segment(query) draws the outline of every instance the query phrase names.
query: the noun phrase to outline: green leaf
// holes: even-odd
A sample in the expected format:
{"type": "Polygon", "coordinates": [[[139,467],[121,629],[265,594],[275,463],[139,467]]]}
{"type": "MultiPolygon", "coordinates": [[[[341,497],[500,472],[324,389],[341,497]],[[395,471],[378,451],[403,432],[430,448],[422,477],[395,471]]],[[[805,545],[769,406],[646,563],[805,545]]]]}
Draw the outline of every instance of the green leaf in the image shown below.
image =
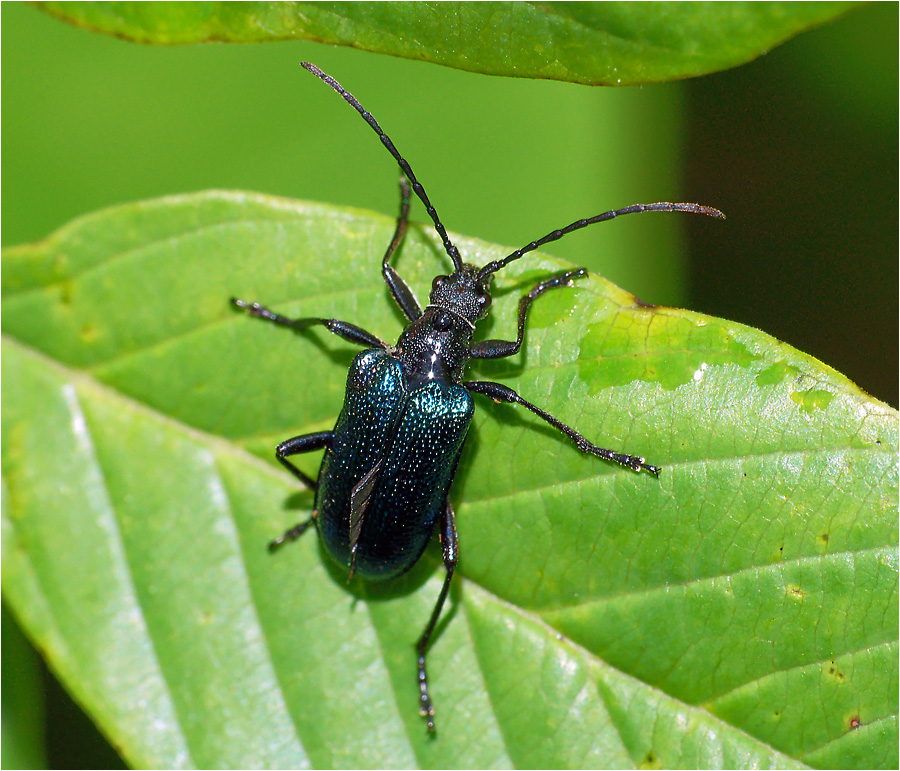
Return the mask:
{"type": "Polygon", "coordinates": [[[853,3],[740,3],[714,4],[652,3],[421,3],[213,2],[151,3],[127,2],[47,2],[38,4],[48,12],[74,24],[142,43],[253,42],[304,39],[346,46],[488,74],[551,79],[598,85],[625,85],[665,81],[711,73],[750,61],[796,34],[844,13],[853,3]]]}
{"type": "MultiPolygon", "coordinates": [[[[75,221],[42,243],[8,250],[3,255],[3,594],[68,688],[129,762],[141,767],[457,767],[756,766],[889,767],[897,766],[898,415],[824,365],[750,328],[681,310],[647,306],[596,276],[540,298],[532,310],[523,355],[479,366],[473,376],[500,379],[605,446],[640,454],[664,468],[658,481],[582,455],[563,437],[521,410],[481,400],[453,489],[462,555],[447,618],[429,659],[439,736],[429,741],[418,713],[414,645],[439,591],[443,573],[436,547],[404,578],[380,586],[351,581],[323,555],[313,535],[270,555],[267,541],[310,513],[312,498],[274,461],[272,447],[291,435],[330,428],[341,405],[346,369],[356,350],[322,330],[296,335],[233,310],[229,296],[262,301],[280,313],[345,318],[391,340],[403,326],[377,268],[394,223],[362,212],[241,193],[212,192],[118,207],[75,221]]],[[[499,274],[485,336],[513,337],[518,296],[562,263],[531,254],[499,274]]],[[[421,299],[447,260],[429,228],[412,227],[396,264],[421,299]]],[[[506,254],[506,249],[457,237],[462,254],[477,265],[506,254]]],[[[314,475],[318,459],[301,455],[300,466],[314,475]]]]}

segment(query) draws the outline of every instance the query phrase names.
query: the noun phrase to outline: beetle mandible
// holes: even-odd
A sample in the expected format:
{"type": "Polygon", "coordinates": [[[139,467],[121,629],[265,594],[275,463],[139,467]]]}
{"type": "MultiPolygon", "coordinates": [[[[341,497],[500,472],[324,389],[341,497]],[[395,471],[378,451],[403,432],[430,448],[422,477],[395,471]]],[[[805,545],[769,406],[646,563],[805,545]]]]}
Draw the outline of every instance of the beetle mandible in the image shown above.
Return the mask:
{"type": "Polygon", "coordinates": [[[692,203],[638,204],[579,220],[480,268],[464,263],[416,175],[371,114],[333,78],[305,61],[302,66],[330,86],[363,117],[401,168],[401,206],[395,232],[382,260],[382,275],[393,298],[409,322],[394,347],[354,324],[336,319],[284,317],[259,304],[232,298],[232,303],[254,316],[300,331],[320,324],[341,338],[365,348],[351,363],[343,408],[333,430],[294,437],[278,445],[275,457],[316,495],[312,515],[270,543],[270,550],[299,537],[314,523],[327,553],[350,573],[371,580],[391,579],[409,570],[420,558],[437,524],[446,573],[439,597],[416,647],[420,713],[427,721],[428,732],[434,734],[434,710],[428,689],[425,654],[446,598],[459,555],[454,513],[448,495],[474,409],[472,394],[487,396],[494,401],[519,404],[570,438],[581,451],[637,472],[646,471],[658,477],[660,469],[641,458],[599,447],[504,384],[462,380],[469,359],[495,359],[518,354],[523,341],[527,312],[533,301],[549,290],[567,286],[588,274],[584,268],[567,271],[540,282],[519,301],[517,338],[513,341],[495,339],[472,341],[477,323],[488,315],[492,275],[525,254],[581,228],[627,214],[652,211],[692,213],[724,218],[718,209],[692,203]],[[389,262],[407,230],[411,190],[424,205],[452,263],[454,272],[434,278],[427,307],[423,311],[412,291],[389,262]],[[288,457],[316,450],[325,450],[317,480],[308,477],[288,457]]]}

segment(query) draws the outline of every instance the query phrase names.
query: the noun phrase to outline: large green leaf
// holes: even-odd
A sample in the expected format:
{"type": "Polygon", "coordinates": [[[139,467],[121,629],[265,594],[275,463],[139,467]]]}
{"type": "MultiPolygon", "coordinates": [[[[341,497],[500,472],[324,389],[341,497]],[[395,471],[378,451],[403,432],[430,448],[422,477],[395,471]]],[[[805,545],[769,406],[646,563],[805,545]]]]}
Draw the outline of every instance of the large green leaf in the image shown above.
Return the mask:
{"type": "MultiPolygon", "coordinates": [[[[433,645],[430,663],[439,737],[429,740],[417,712],[414,646],[443,578],[436,549],[403,579],[379,586],[351,582],[323,556],[313,535],[270,556],[266,541],[309,513],[312,498],[273,461],[272,447],[293,434],[330,427],[339,409],[352,347],[323,331],[299,336],[232,310],[229,296],[261,300],[283,313],[341,317],[390,339],[402,328],[377,269],[393,223],[382,216],[238,193],[209,193],[122,206],[74,222],[44,242],[5,251],[3,259],[3,594],[66,685],[132,765],[142,766],[587,767],[632,765],[886,767],[897,766],[897,414],[825,366],[756,330],[684,311],[645,305],[596,276],[537,301],[521,357],[478,367],[474,376],[500,379],[605,445],[644,455],[664,468],[658,481],[581,455],[564,438],[516,407],[480,403],[451,497],[458,513],[461,559],[446,625],[433,645]]],[[[499,276],[490,335],[512,336],[517,296],[560,263],[531,254],[499,276]]],[[[422,298],[433,274],[448,266],[429,229],[413,228],[396,264],[422,298]]],[[[462,253],[479,265],[507,251],[460,237],[462,253]]],[[[317,458],[302,457],[302,468],[315,474],[317,458]]]]}
{"type": "Polygon", "coordinates": [[[113,2],[47,2],[38,4],[51,13],[80,26],[143,43],[172,44],[218,41],[241,42],[304,39],[354,47],[488,74],[553,79],[592,84],[617,85],[656,82],[706,74],[750,61],[792,36],[844,13],[853,3],[679,3],[669,2],[545,3],[505,2],[449,3],[188,2],[176,3],[113,2]]]}

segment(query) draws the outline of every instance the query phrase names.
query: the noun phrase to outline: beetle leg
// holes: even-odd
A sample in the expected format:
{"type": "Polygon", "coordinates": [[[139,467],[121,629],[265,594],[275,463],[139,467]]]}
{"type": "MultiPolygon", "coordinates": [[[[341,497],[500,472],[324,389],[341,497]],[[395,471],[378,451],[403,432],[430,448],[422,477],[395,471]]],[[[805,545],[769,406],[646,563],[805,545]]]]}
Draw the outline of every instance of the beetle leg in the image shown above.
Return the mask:
{"type": "Polygon", "coordinates": [[[307,529],[315,523],[316,515],[316,511],[310,518],[296,525],[289,529],[283,534],[269,543],[268,548],[270,552],[274,551],[279,547],[286,542],[296,540],[305,533],[307,529]]]}
{"type": "Polygon", "coordinates": [[[412,321],[420,317],[423,313],[412,291],[396,270],[388,263],[403,239],[407,228],[409,211],[410,189],[409,183],[404,174],[400,176],[401,206],[394,235],[383,258],[382,273],[385,281],[394,300],[408,320],[412,321]]]}
{"type": "MultiPolygon", "coordinates": [[[[276,458],[305,485],[310,489],[315,492],[317,488],[317,483],[292,463],[288,460],[288,456],[309,452],[329,447],[333,437],[332,431],[297,436],[283,442],[276,447],[276,458]]],[[[269,550],[273,551],[285,542],[296,540],[313,524],[316,516],[315,511],[311,518],[292,527],[283,534],[269,543],[269,550]]]]}
{"type": "Polygon", "coordinates": [[[297,436],[280,443],[276,449],[276,458],[303,483],[314,492],[317,488],[317,483],[308,476],[287,459],[290,456],[306,453],[329,447],[333,437],[333,431],[322,432],[297,436]]]}
{"type": "Polygon", "coordinates": [[[417,644],[420,715],[426,718],[428,732],[433,734],[435,730],[434,719],[434,709],[428,691],[425,659],[431,636],[434,630],[447,597],[452,577],[458,558],[458,540],[453,509],[447,500],[440,521],[440,537],[443,554],[443,561],[446,573],[443,585],[436,604],[423,634],[417,644]]]}
{"type": "Polygon", "coordinates": [[[523,341],[527,312],[532,302],[543,293],[552,289],[567,286],[572,286],[574,280],[588,275],[586,269],[582,268],[552,277],[535,286],[529,293],[522,297],[519,304],[518,319],[518,332],[516,341],[508,341],[493,339],[472,343],[469,350],[471,358],[488,359],[493,359],[511,356],[519,352],[523,341]]]}
{"type": "Polygon", "coordinates": [[[251,303],[237,298],[231,298],[232,304],[239,308],[246,309],[250,315],[270,321],[277,324],[290,327],[298,331],[304,330],[315,325],[323,325],[331,332],[348,341],[365,347],[387,349],[388,345],[375,335],[353,324],[336,319],[330,319],[315,317],[310,317],[291,319],[276,313],[256,302],[251,303]]]}
{"type": "Polygon", "coordinates": [[[581,451],[605,460],[611,461],[637,472],[644,470],[658,477],[661,470],[659,467],[646,463],[644,458],[616,452],[608,449],[597,447],[580,434],[545,411],[525,400],[509,387],[489,381],[468,381],[461,384],[471,392],[486,395],[498,403],[503,402],[519,404],[568,436],[581,451]]]}

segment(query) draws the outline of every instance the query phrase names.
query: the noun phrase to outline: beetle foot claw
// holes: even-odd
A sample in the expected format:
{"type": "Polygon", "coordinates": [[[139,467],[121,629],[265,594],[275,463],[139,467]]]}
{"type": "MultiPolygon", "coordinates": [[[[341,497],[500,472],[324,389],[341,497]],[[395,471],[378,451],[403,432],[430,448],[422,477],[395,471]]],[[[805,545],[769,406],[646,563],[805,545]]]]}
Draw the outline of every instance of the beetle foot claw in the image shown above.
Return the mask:
{"type": "Polygon", "coordinates": [[[420,707],[419,714],[427,720],[427,730],[429,734],[435,734],[434,716],[435,712],[430,698],[428,692],[427,681],[427,677],[424,664],[424,657],[420,655],[418,677],[420,691],[419,700],[420,707]]]}
{"type": "Polygon", "coordinates": [[[611,460],[635,472],[639,473],[644,470],[658,478],[662,469],[654,465],[646,463],[645,458],[638,456],[625,455],[613,453],[606,458],[611,460]]]}
{"type": "Polygon", "coordinates": [[[436,733],[434,719],[434,709],[426,693],[421,700],[420,711],[420,715],[426,719],[427,732],[432,735],[436,733]]]}

